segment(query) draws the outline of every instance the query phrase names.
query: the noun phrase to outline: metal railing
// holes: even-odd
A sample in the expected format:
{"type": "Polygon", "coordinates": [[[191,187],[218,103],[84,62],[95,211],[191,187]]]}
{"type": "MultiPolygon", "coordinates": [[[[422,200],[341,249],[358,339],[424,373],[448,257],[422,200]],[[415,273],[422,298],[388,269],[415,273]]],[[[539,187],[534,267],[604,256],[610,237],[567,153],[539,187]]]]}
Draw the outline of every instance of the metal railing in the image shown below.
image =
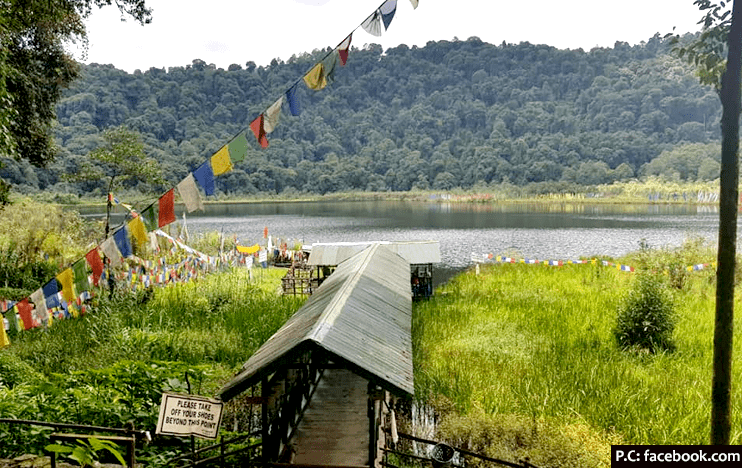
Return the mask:
{"type": "MultiPolygon", "coordinates": [[[[490,457],[460,448],[449,446],[436,441],[425,439],[401,432],[398,432],[398,438],[434,446],[444,446],[449,448],[462,457],[472,457],[483,461],[510,468],[539,468],[534,465],[530,464],[527,459],[515,463],[490,457]]],[[[426,463],[430,463],[435,467],[439,467],[449,465],[454,467],[459,466],[449,462],[442,462],[433,458],[427,458],[412,454],[383,447],[384,452],[426,463]]],[[[400,468],[385,461],[381,465],[393,468],[400,468]]],[[[388,435],[391,432],[387,430],[388,435]]]]}

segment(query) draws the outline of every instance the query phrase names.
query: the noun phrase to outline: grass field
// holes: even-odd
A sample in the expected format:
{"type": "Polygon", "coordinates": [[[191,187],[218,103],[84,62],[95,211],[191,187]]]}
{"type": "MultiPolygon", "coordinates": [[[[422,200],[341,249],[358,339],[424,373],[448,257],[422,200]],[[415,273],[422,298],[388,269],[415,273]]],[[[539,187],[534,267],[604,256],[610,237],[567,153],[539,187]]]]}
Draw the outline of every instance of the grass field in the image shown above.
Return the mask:
{"type": "MultiPolygon", "coordinates": [[[[506,460],[528,459],[538,467],[608,467],[611,443],[646,444],[701,444],[708,441],[715,285],[713,269],[688,273],[684,266],[709,260],[710,252],[692,241],[676,252],[640,251],[622,260],[644,270],[666,271],[665,279],[676,309],[675,352],[655,354],[619,350],[613,334],[619,302],[632,286],[637,274],[591,264],[556,267],[519,264],[484,264],[480,275],[468,270],[437,290],[433,299],[413,305],[413,335],[416,399],[437,412],[438,436],[456,445],[506,460]]],[[[118,294],[112,301],[100,299],[93,312],[79,319],[63,321],[46,330],[33,330],[14,337],[12,347],[0,351],[0,415],[10,417],[120,426],[132,420],[138,428],[154,425],[161,391],[185,392],[184,373],[190,374],[194,393],[211,396],[302,304],[302,300],[277,295],[283,269],[253,270],[253,278],[242,268],[144,294],[118,294]]],[[[46,433],[12,431],[0,427],[2,456],[42,449],[46,433]]],[[[742,443],[739,412],[741,392],[734,386],[732,443],[742,443]]],[[[142,458],[155,465],[167,457],[155,443],[142,458]]],[[[244,408],[227,408],[227,421],[238,421],[244,408]]],[[[742,373],[737,365],[732,379],[738,383],[742,373]]],[[[734,354],[739,357],[740,345],[737,339],[734,354]]]]}
{"type": "MultiPolygon", "coordinates": [[[[442,432],[454,440],[509,459],[530,454],[533,464],[539,460],[552,466],[608,466],[610,443],[651,444],[702,444],[708,441],[709,427],[714,309],[713,271],[703,271],[687,277],[682,289],[672,289],[677,316],[674,338],[677,347],[673,353],[655,354],[621,351],[613,338],[618,302],[629,289],[635,274],[594,265],[569,265],[562,267],[516,264],[496,264],[483,268],[480,276],[469,270],[436,292],[436,298],[416,307],[413,322],[417,398],[433,403],[442,415],[442,432]],[[486,435],[488,426],[490,434],[507,429],[514,434],[521,432],[521,445],[502,440],[476,441],[486,435]],[[543,451],[576,460],[555,465],[543,451]],[[573,442],[578,455],[554,448],[573,442]],[[551,436],[532,438],[532,431],[551,436]]],[[[732,443],[742,443],[739,414],[741,393],[737,388],[732,395],[735,416],[732,443]]],[[[742,372],[737,365],[733,379],[738,383],[742,372]]],[[[739,356],[740,345],[737,339],[734,355],[739,356]]]]}

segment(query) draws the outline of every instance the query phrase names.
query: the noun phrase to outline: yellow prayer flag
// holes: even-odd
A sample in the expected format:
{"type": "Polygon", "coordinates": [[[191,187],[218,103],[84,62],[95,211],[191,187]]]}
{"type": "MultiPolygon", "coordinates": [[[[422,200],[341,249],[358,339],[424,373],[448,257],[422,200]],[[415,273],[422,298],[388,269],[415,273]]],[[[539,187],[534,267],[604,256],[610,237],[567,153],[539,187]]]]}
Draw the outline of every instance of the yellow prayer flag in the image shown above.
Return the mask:
{"type": "Polygon", "coordinates": [[[72,268],[68,268],[60,273],[56,278],[62,287],[62,294],[64,299],[69,303],[75,302],[75,294],[73,288],[74,276],[72,268]]]}
{"type": "Polygon", "coordinates": [[[147,236],[146,229],[142,220],[140,216],[138,216],[129,221],[128,225],[130,233],[134,238],[139,248],[143,248],[147,241],[147,236]]]}
{"type": "Polygon", "coordinates": [[[321,63],[322,62],[318,63],[303,77],[304,81],[309,88],[315,90],[321,90],[327,85],[327,81],[325,75],[323,64],[321,63]]]}
{"type": "Polygon", "coordinates": [[[4,327],[0,321],[0,349],[10,345],[10,341],[8,337],[4,327]]]}
{"type": "Polygon", "coordinates": [[[234,168],[233,167],[229,154],[228,146],[224,146],[216,153],[211,157],[211,164],[214,177],[230,171],[234,168]]]}

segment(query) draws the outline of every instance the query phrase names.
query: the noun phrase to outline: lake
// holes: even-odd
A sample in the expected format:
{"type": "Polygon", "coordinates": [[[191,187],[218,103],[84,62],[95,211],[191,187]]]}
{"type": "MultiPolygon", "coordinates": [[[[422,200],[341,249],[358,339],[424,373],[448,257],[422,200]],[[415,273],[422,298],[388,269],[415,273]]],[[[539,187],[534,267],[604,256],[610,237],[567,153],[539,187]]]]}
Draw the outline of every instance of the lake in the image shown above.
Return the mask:
{"type": "Polygon", "coordinates": [[[204,212],[187,215],[188,232],[220,231],[230,236],[236,235],[244,245],[261,241],[266,226],[271,235],[291,239],[299,239],[308,244],[317,242],[439,240],[443,264],[438,269],[456,271],[471,264],[471,254],[493,253],[542,259],[562,260],[575,259],[583,256],[616,257],[638,249],[642,239],[653,248],[680,245],[686,238],[700,236],[715,244],[718,230],[718,209],[714,206],[675,205],[530,204],[488,204],[394,201],[364,201],[354,202],[321,201],[317,202],[228,203],[207,205],[204,212]]]}
{"type": "MultiPolygon", "coordinates": [[[[187,215],[187,226],[190,234],[209,231],[220,231],[229,236],[237,236],[244,246],[262,241],[264,227],[274,236],[301,240],[306,244],[321,242],[435,240],[440,242],[442,265],[437,266],[442,280],[471,264],[471,255],[487,253],[529,257],[541,260],[565,260],[591,256],[617,257],[638,249],[643,239],[652,248],[679,246],[687,238],[700,236],[715,244],[718,233],[718,210],[716,206],[700,205],[627,205],[532,203],[513,204],[392,201],[320,201],[316,202],[219,203],[206,205],[205,211],[187,215]]],[[[80,210],[87,217],[99,217],[101,209],[80,210]]],[[[178,223],[182,222],[182,207],[176,207],[178,223]]],[[[113,219],[118,223],[124,218],[119,207],[119,212],[113,219]]]]}

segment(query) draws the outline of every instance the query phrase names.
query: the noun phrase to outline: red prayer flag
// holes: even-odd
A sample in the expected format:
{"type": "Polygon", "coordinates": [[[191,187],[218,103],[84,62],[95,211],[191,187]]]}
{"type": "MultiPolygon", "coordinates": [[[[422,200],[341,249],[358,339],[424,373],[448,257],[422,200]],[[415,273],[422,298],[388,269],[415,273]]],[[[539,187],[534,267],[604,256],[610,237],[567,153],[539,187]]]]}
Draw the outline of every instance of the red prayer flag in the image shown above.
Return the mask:
{"type": "Polygon", "coordinates": [[[338,47],[338,52],[340,59],[341,63],[343,66],[346,64],[349,52],[349,48],[351,43],[352,37],[352,32],[338,47]]]}
{"type": "Polygon", "coordinates": [[[33,308],[26,298],[16,304],[16,307],[24,325],[24,329],[27,330],[34,327],[31,310],[33,308]]]}
{"type": "Polygon", "coordinates": [[[163,227],[175,221],[176,219],[174,211],[174,189],[170,189],[167,193],[160,197],[159,202],[159,215],[158,226],[163,227]]]}
{"type": "Polygon", "coordinates": [[[93,274],[93,284],[98,287],[99,283],[99,280],[104,270],[104,266],[97,247],[95,247],[85,255],[86,261],[90,266],[92,270],[93,274]]]}
{"type": "Polygon", "coordinates": [[[250,127],[259,143],[262,148],[267,148],[269,144],[266,135],[264,128],[264,117],[262,113],[250,123],[250,127]]]}

